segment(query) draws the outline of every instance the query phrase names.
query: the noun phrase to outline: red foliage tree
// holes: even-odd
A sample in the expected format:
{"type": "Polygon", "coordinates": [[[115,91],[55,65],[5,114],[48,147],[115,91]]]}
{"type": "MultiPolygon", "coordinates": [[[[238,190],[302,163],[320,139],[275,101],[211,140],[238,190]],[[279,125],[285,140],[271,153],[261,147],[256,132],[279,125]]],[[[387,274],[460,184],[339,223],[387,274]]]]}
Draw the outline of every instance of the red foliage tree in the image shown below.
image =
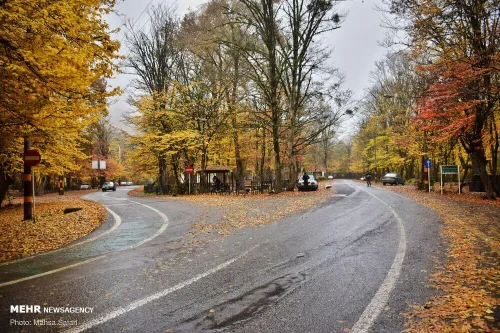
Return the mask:
{"type": "Polygon", "coordinates": [[[460,60],[441,59],[433,64],[421,67],[418,69],[434,76],[434,83],[430,85],[425,97],[421,98],[419,102],[419,114],[416,120],[422,123],[422,128],[437,134],[432,138],[438,141],[456,138],[460,141],[462,145],[471,156],[475,167],[478,171],[485,186],[488,196],[494,198],[493,184],[489,178],[486,170],[487,162],[485,147],[488,140],[486,128],[489,121],[494,121],[495,108],[491,96],[498,96],[498,86],[491,84],[491,76],[495,74],[494,60],[499,58],[497,54],[486,67],[480,57],[471,57],[460,60]]]}

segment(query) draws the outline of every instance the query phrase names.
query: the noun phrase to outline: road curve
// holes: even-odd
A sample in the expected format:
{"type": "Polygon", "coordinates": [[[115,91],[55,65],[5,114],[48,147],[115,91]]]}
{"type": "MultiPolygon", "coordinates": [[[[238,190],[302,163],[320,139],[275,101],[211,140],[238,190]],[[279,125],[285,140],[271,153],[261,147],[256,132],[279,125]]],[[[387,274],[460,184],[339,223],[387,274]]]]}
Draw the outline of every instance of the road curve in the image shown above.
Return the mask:
{"type": "Polygon", "coordinates": [[[123,189],[107,193],[96,192],[88,198],[103,203],[110,211],[110,217],[105,224],[78,244],[47,254],[0,266],[0,332],[51,332],[55,330],[101,332],[198,332],[217,331],[234,332],[343,332],[347,328],[357,332],[397,332],[403,330],[403,319],[400,315],[412,303],[421,303],[431,292],[425,286],[433,265],[432,258],[442,252],[438,231],[438,215],[411,200],[392,192],[350,181],[339,181],[335,183],[336,193],[322,206],[259,228],[245,228],[228,237],[215,237],[210,241],[185,245],[182,241],[202,210],[197,205],[178,200],[163,200],[128,197],[123,189]],[[11,305],[33,304],[45,307],[90,307],[93,313],[61,314],[32,314],[10,313],[11,305]],[[42,318],[49,324],[35,326],[35,320],[42,318]]]}

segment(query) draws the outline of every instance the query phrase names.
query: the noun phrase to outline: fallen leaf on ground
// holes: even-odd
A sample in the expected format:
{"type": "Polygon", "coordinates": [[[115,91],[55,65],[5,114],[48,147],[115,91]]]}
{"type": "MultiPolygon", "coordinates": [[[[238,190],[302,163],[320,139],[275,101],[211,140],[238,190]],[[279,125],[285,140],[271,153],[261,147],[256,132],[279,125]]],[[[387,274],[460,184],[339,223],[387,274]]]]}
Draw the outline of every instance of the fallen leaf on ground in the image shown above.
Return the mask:
{"type": "Polygon", "coordinates": [[[500,275],[498,271],[499,240],[500,230],[500,202],[483,199],[477,195],[467,194],[463,195],[449,194],[442,196],[437,193],[426,193],[410,187],[389,187],[390,190],[404,194],[439,213],[443,219],[442,236],[448,244],[447,261],[443,266],[438,267],[437,271],[431,276],[432,286],[441,291],[440,295],[431,297],[425,305],[414,306],[411,311],[405,314],[407,318],[407,332],[499,332],[498,321],[498,312],[491,309],[498,309],[500,303],[498,296],[500,292],[500,275]]]}
{"type": "Polygon", "coordinates": [[[0,261],[10,260],[56,249],[90,233],[105,221],[107,214],[106,210],[100,204],[80,199],[75,196],[52,196],[36,197],[36,223],[29,221],[23,221],[23,206],[18,202],[6,207],[0,208],[0,261]],[[63,214],[65,208],[81,207],[83,209],[69,214],[63,214]]]}

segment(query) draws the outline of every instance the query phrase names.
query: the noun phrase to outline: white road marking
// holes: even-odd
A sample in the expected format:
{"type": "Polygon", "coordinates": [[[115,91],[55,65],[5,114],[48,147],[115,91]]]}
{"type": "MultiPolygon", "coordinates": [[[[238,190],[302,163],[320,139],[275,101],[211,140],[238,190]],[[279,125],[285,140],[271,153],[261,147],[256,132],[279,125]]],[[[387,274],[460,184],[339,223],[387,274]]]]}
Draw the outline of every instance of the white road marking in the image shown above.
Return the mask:
{"type": "Polygon", "coordinates": [[[107,256],[106,255],[102,255],[97,257],[86,260],[85,261],[66,266],[60,268],[35,275],[3,283],[0,284],[0,288],[6,286],[11,285],[30,280],[36,278],[52,274],[72,268],[86,264],[103,258],[107,256]]]}
{"type": "Polygon", "coordinates": [[[403,221],[394,209],[388,204],[379,198],[355,184],[349,186],[355,186],[369,194],[387,206],[398,222],[399,236],[399,242],[397,252],[391,267],[388,272],[386,277],[373,298],[365,309],[360,317],[353,327],[351,331],[357,333],[367,333],[387,303],[391,292],[392,292],[399,277],[402,267],[405,255],[407,243],[406,238],[406,234],[403,221]]]}
{"type": "Polygon", "coordinates": [[[140,246],[148,242],[149,242],[158,236],[165,231],[168,226],[169,219],[168,218],[165,214],[158,210],[150,206],[131,200],[128,201],[141,205],[154,211],[159,214],[162,218],[164,222],[162,226],[155,234],[148,238],[143,240],[142,241],[131,246],[126,249],[128,249],[135,248],[140,246]]]}
{"type": "Polygon", "coordinates": [[[257,245],[237,256],[209,270],[190,279],[180,283],[172,287],[168,288],[142,299],[140,299],[126,306],[117,309],[99,317],[74,328],[64,331],[64,333],[77,333],[85,331],[91,328],[104,323],[117,317],[134,310],[144,305],[190,285],[203,278],[215,273],[220,270],[228,266],[241,258],[259,246],[257,245]]]}
{"type": "MultiPolygon", "coordinates": [[[[152,207],[135,201],[129,200],[134,203],[138,204],[154,211],[160,215],[163,219],[163,223],[160,229],[152,236],[137,243],[122,249],[103,255],[70,265],[66,266],[53,270],[38,274],[15,280],[9,281],[4,283],[0,283],[0,288],[6,286],[15,284],[29,280],[63,271],[72,268],[95,261],[99,259],[105,258],[106,256],[111,255],[127,250],[131,249],[136,248],[146,243],[151,241],[157,237],[167,229],[169,220],[167,216],[163,213],[156,209],[152,207]]],[[[121,219],[118,214],[117,214],[110,209],[106,207],[107,210],[113,215],[115,219],[120,221],[121,224],[121,219]]]]}

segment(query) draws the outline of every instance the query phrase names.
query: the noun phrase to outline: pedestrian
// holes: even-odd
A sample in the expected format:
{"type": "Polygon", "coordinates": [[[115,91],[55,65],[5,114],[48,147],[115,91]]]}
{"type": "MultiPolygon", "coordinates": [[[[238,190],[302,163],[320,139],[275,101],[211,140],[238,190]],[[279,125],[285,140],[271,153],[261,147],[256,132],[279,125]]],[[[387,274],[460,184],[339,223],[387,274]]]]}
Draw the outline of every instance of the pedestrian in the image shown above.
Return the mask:
{"type": "Polygon", "coordinates": [[[215,181],[216,191],[219,192],[220,192],[221,188],[221,180],[217,177],[215,177],[215,181]]]}
{"type": "Polygon", "coordinates": [[[304,170],[304,174],[302,178],[304,183],[304,187],[307,187],[308,185],[309,178],[310,178],[304,170]]]}
{"type": "Polygon", "coordinates": [[[366,174],[365,178],[366,178],[367,183],[367,187],[371,187],[372,174],[369,170],[366,174]]]}

